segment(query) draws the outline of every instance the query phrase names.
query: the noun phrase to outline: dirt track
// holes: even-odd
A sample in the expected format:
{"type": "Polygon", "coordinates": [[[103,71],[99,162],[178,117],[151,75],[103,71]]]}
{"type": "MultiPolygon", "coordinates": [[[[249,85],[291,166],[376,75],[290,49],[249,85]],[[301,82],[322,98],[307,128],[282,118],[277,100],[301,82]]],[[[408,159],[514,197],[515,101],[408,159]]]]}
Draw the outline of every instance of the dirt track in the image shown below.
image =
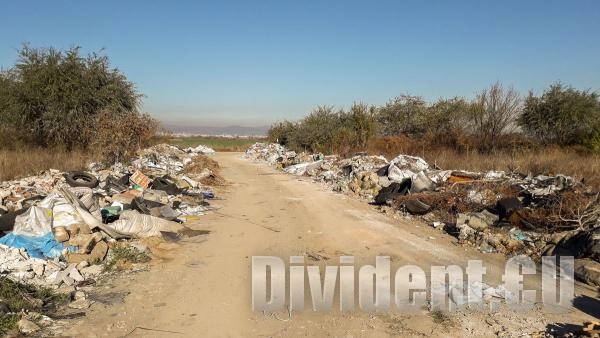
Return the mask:
{"type": "MultiPolygon", "coordinates": [[[[201,218],[191,227],[213,231],[209,236],[188,239],[176,244],[164,243],[154,248],[156,258],[150,271],[137,273],[116,281],[108,292],[115,294],[130,292],[123,301],[110,305],[94,304],[86,317],[76,322],[66,334],[71,336],[152,337],[328,336],[360,337],[383,336],[490,336],[498,332],[511,336],[545,329],[547,324],[561,322],[581,324],[583,320],[594,320],[592,316],[576,310],[563,314],[545,314],[538,310],[522,314],[505,311],[494,314],[483,314],[466,311],[433,317],[427,310],[416,313],[403,313],[393,306],[390,312],[373,314],[362,312],[356,304],[354,312],[340,312],[337,291],[332,312],[323,313],[313,312],[309,292],[305,293],[305,311],[289,315],[287,309],[274,313],[251,312],[251,258],[258,255],[279,256],[287,262],[289,256],[309,253],[321,261],[306,260],[307,265],[339,265],[339,255],[355,255],[355,267],[375,263],[375,256],[388,255],[392,260],[392,275],[401,265],[412,264],[421,266],[427,274],[432,265],[457,265],[465,267],[468,259],[482,259],[488,273],[483,280],[492,285],[500,284],[505,262],[501,255],[479,253],[475,249],[458,246],[453,238],[422,223],[395,220],[378,212],[366,203],[331,192],[312,182],[280,173],[264,165],[241,159],[240,153],[220,153],[214,157],[223,167],[222,175],[232,183],[222,194],[224,200],[212,203],[222,208],[201,218]]],[[[585,312],[597,316],[600,311],[597,300],[587,298],[585,312]]],[[[595,297],[594,290],[578,286],[575,291],[595,297]]]]}

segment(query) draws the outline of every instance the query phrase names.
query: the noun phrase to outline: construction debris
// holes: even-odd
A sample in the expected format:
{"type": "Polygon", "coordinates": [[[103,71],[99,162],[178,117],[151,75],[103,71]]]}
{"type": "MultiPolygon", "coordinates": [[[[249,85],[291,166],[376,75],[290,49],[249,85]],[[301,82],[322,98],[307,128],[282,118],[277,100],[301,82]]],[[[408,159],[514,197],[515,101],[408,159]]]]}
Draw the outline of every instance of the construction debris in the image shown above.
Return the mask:
{"type": "Polygon", "coordinates": [[[472,244],[484,252],[500,252],[508,255],[525,254],[535,258],[545,255],[570,255],[581,261],[578,268],[580,279],[600,286],[600,220],[600,195],[571,177],[563,175],[525,175],[513,172],[491,171],[480,173],[461,170],[440,170],[431,166],[420,157],[399,155],[390,161],[381,156],[371,156],[361,154],[345,159],[319,154],[297,153],[277,144],[256,143],[246,151],[245,156],[250,159],[270,163],[291,174],[312,177],[315,181],[327,183],[332,190],[357,196],[375,205],[388,205],[398,211],[417,216],[458,238],[460,244],[472,244]]]}
{"type": "MultiPolygon", "coordinates": [[[[218,164],[212,160],[211,167],[199,170],[196,158],[214,152],[211,148],[201,146],[184,150],[170,145],[160,144],[144,150],[129,165],[118,163],[108,167],[97,163],[90,164],[88,172],[73,172],[65,173],[51,169],[34,176],[0,183],[0,278],[6,278],[19,283],[54,288],[84,285],[105,273],[102,263],[116,245],[136,245],[136,239],[154,236],[177,236],[180,232],[188,235],[193,232],[182,224],[190,217],[195,217],[203,214],[211,208],[205,199],[214,198],[214,190],[201,178],[214,177],[218,164]]],[[[91,304],[83,292],[78,291],[69,307],[76,309],[87,309],[91,304]]],[[[38,331],[32,323],[23,317],[18,325],[23,333],[38,331]]]]}

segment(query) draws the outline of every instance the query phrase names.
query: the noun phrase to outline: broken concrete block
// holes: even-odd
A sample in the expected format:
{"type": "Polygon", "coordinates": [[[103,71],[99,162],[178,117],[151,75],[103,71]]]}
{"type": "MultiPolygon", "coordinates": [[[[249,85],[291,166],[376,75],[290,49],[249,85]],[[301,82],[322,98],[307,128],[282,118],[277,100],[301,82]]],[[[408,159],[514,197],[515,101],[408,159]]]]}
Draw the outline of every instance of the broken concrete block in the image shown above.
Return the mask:
{"type": "Polygon", "coordinates": [[[59,285],[62,283],[66,284],[68,286],[72,286],[75,282],[75,280],[71,277],[69,275],[72,269],[75,269],[75,265],[71,266],[73,267],[68,267],[64,270],[60,271],[56,271],[49,275],[46,279],[46,281],[52,284],[59,285]]]}
{"type": "Polygon", "coordinates": [[[83,261],[92,262],[92,263],[99,262],[103,261],[108,251],[108,247],[107,242],[101,241],[97,243],[89,254],[71,253],[67,253],[67,261],[70,263],[79,263],[83,261]]]}
{"type": "Polygon", "coordinates": [[[94,277],[100,275],[102,271],[103,267],[100,265],[92,265],[88,267],[82,269],[81,272],[84,276],[94,277]]]}
{"type": "Polygon", "coordinates": [[[89,263],[86,261],[83,261],[79,262],[76,266],[77,270],[81,271],[84,268],[89,266],[89,263]]]}
{"type": "Polygon", "coordinates": [[[151,181],[148,177],[141,172],[139,171],[135,171],[133,175],[129,178],[131,182],[140,186],[143,188],[148,188],[149,185],[151,181]]]}
{"type": "Polygon", "coordinates": [[[21,333],[28,334],[36,332],[40,330],[41,329],[37,324],[27,319],[23,318],[17,322],[17,327],[21,333]]]}
{"type": "Polygon", "coordinates": [[[456,226],[459,230],[458,240],[467,240],[471,238],[476,235],[477,231],[468,225],[464,223],[458,224],[458,222],[456,226]]]}
{"type": "Polygon", "coordinates": [[[32,268],[36,276],[43,276],[44,274],[45,268],[44,264],[32,264],[32,268]]]}
{"type": "Polygon", "coordinates": [[[69,277],[71,278],[75,281],[77,282],[81,282],[85,280],[85,279],[80,273],[75,266],[70,270],[69,277]]]}

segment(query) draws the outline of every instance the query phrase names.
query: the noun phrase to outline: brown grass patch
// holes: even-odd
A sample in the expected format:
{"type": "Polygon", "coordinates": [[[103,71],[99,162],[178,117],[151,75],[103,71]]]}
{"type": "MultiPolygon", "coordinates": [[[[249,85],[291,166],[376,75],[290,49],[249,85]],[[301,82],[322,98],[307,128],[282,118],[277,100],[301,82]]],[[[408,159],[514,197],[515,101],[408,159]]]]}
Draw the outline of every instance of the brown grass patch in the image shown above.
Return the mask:
{"type": "Polygon", "coordinates": [[[57,169],[62,171],[75,170],[82,170],[86,168],[86,164],[91,160],[91,156],[81,151],[68,151],[56,149],[49,149],[26,147],[14,150],[0,150],[0,181],[5,181],[37,174],[41,171],[49,169],[57,169]]]}
{"type": "Polygon", "coordinates": [[[199,174],[206,169],[210,169],[211,174],[199,180],[201,184],[209,186],[222,186],[226,184],[226,180],[219,174],[221,168],[216,160],[204,155],[199,155],[192,158],[192,162],[191,162],[186,165],[183,170],[184,173],[193,175],[195,174],[199,174]]]}
{"type": "Polygon", "coordinates": [[[220,171],[220,167],[217,161],[205,155],[199,155],[192,158],[192,162],[188,163],[183,169],[184,173],[199,173],[206,169],[210,169],[213,173],[217,173],[220,171]]]}

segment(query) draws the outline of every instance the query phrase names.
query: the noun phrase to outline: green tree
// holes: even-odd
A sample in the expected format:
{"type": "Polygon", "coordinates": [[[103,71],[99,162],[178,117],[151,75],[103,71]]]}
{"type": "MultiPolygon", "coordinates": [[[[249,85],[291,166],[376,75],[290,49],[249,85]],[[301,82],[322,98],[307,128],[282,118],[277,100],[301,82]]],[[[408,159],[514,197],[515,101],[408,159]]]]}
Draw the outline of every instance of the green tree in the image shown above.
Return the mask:
{"type": "Polygon", "coordinates": [[[333,106],[319,106],[299,122],[298,127],[291,141],[293,148],[315,152],[332,152],[333,138],[335,133],[341,126],[340,114],[334,111],[333,106]]]}
{"type": "Polygon", "coordinates": [[[470,104],[464,99],[459,97],[455,97],[450,99],[445,99],[441,98],[427,108],[427,109],[420,119],[420,125],[428,132],[437,135],[464,129],[467,121],[470,104]]]}
{"type": "MultiPolygon", "coordinates": [[[[375,109],[363,103],[357,103],[355,102],[347,113],[343,113],[343,123],[348,130],[352,131],[353,136],[350,145],[356,147],[365,148],[370,138],[374,135],[376,130],[375,109]]],[[[345,132],[346,136],[349,132],[345,132]]]]}
{"type": "Polygon", "coordinates": [[[285,120],[285,121],[275,123],[271,125],[267,133],[267,136],[270,142],[278,143],[285,146],[290,146],[290,143],[293,138],[297,128],[295,124],[289,121],[285,120]]]}
{"type": "Polygon", "coordinates": [[[420,123],[420,118],[427,109],[427,105],[421,96],[401,95],[388,102],[385,106],[379,108],[377,113],[378,127],[379,133],[384,136],[388,136],[404,134],[411,136],[421,134],[423,129],[420,123]]]}
{"type": "Polygon", "coordinates": [[[0,72],[0,122],[10,124],[16,131],[30,142],[43,146],[63,146],[69,149],[76,147],[87,147],[98,136],[96,123],[101,112],[110,111],[115,125],[121,123],[120,116],[125,116],[130,120],[131,114],[137,114],[142,95],[137,92],[135,85],[118,70],[111,67],[107,56],[94,53],[85,56],[80,54],[80,48],[76,47],[63,51],[52,48],[33,48],[25,44],[18,53],[19,58],[14,67],[0,72]]]}
{"type": "Polygon", "coordinates": [[[561,145],[585,144],[593,148],[600,146],[598,140],[600,121],[600,103],[598,94],[587,90],[577,90],[570,86],[566,86],[561,83],[552,84],[540,97],[535,97],[531,91],[526,99],[523,115],[519,118],[519,124],[525,132],[543,143],[553,143],[561,145]]]}

